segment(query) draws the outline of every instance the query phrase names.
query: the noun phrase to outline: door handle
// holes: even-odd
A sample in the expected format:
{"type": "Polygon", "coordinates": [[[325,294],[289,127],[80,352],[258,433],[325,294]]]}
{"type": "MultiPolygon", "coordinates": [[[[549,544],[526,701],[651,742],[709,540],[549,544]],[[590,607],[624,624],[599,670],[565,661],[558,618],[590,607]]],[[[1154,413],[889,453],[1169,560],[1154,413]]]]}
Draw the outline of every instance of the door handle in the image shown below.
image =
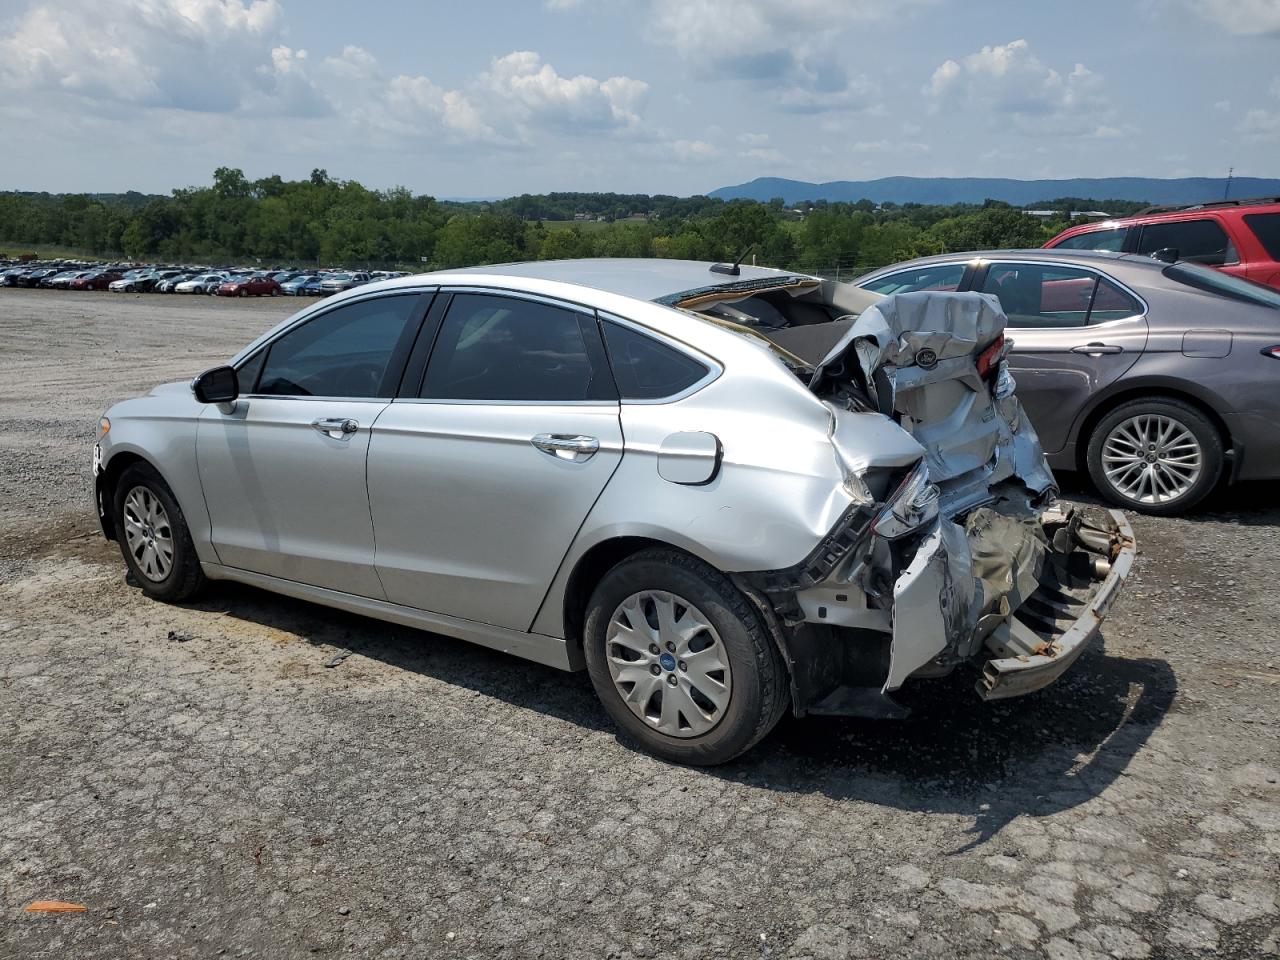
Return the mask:
{"type": "Polygon", "coordinates": [[[311,421],[311,426],[318,431],[334,439],[344,439],[357,432],[360,426],[357,420],[345,418],[322,418],[311,421]]]}
{"type": "Polygon", "coordinates": [[[598,452],[600,445],[598,438],[576,435],[554,434],[544,433],[531,437],[531,443],[537,448],[559,459],[577,462],[585,462],[598,452]]]}
{"type": "Polygon", "coordinates": [[[1111,344],[1106,344],[1099,342],[1092,342],[1090,343],[1076,346],[1071,348],[1071,352],[1096,356],[1106,354],[1118,354],[1123,352],[1122,346],[1111,344]]]}

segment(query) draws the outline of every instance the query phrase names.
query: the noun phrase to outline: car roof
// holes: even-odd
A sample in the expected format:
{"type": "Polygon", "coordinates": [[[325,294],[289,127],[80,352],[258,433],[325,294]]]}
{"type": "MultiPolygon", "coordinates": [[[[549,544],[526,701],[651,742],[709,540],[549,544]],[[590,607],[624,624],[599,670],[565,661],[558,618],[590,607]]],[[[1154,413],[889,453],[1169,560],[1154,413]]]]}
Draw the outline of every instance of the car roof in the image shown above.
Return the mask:
{"type": "Polygon", "coordinates": [[[964,263],[976,260],[998,259],[1074,263],[1104,269],[1109,266],[1120,266],[1159,271],[1168,264],[1145,255],[1085,250],[1067,250],[1055,248],[1026,248],[1018,249],[984,250],[943,254],[897,263],[871,271],[854,281],[859,282],[865,278],[933,264],[964,263]]]}
{"type": "Polygon", "coordinates": [[[802,276],[794,272],[741,264],[738,277],[711,271],[709,262],[652,258],[597,258],[591,259],[537,261],[463,268],[439,272],[452,276],[469,274],[490,277],[516,277],[568,283],[644,301],[658,301],[686,291],[741,282],[802,276]]]}

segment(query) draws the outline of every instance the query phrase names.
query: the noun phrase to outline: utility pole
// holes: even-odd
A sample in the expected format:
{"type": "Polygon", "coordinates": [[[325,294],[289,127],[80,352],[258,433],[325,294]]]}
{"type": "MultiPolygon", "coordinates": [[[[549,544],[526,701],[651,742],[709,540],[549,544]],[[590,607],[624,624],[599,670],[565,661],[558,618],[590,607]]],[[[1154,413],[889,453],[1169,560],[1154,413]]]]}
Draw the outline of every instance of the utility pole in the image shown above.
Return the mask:
{"type": "Polygon", "coordinates": [[[1234,168],[1233,166],[1229,168],[1229,172],[1225,187],[1223,200],[1229,199],[1229,197],[1233,176],[1234,168]]]}

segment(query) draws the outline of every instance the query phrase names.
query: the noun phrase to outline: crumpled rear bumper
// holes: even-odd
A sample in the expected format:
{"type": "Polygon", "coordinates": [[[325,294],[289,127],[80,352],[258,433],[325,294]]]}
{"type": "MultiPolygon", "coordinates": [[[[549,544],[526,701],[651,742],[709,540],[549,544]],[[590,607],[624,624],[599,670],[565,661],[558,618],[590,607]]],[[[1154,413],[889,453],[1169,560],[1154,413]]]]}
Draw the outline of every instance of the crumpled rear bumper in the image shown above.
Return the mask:
{"type": "Polygon", "coordinates": [[[986,641],[987,650],[1000,655],[985,662],[976,690],[986,700],[1014,697],[1037,691],[1055,681],[1075,662],[1098,632],[1102,622],[1130,572],[1136,552],[1136,543],[1129,523],[1120,511],[1110,510],[1108,528],[1082,526],[1076,547],[1090,556],[1095,582],[1072,595],[1053,588],[1036,591],[1026,604],[1030,617],[1016,611],[1007,628],[993,633],[986,641]]]}

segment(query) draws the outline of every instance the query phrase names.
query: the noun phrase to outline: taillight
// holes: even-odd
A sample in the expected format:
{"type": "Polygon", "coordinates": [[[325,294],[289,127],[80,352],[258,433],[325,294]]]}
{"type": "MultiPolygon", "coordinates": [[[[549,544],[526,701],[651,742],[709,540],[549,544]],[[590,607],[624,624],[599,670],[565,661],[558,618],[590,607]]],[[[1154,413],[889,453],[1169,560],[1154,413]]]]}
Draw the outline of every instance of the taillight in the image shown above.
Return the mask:
{"type": "Polygon", "coordinates": [[[1280,345],[1275,345],[1261,349],[1261,354],[1275,358],[1280,359],[1280,345]]]}
{"type": "Polygon", "coordinates": [[[1005,343],[1005,337],[1002,335],[978,355],[976,362],[977,371],[980,377],[987,379],[998,367],[999,362],[1005,343]]]}

